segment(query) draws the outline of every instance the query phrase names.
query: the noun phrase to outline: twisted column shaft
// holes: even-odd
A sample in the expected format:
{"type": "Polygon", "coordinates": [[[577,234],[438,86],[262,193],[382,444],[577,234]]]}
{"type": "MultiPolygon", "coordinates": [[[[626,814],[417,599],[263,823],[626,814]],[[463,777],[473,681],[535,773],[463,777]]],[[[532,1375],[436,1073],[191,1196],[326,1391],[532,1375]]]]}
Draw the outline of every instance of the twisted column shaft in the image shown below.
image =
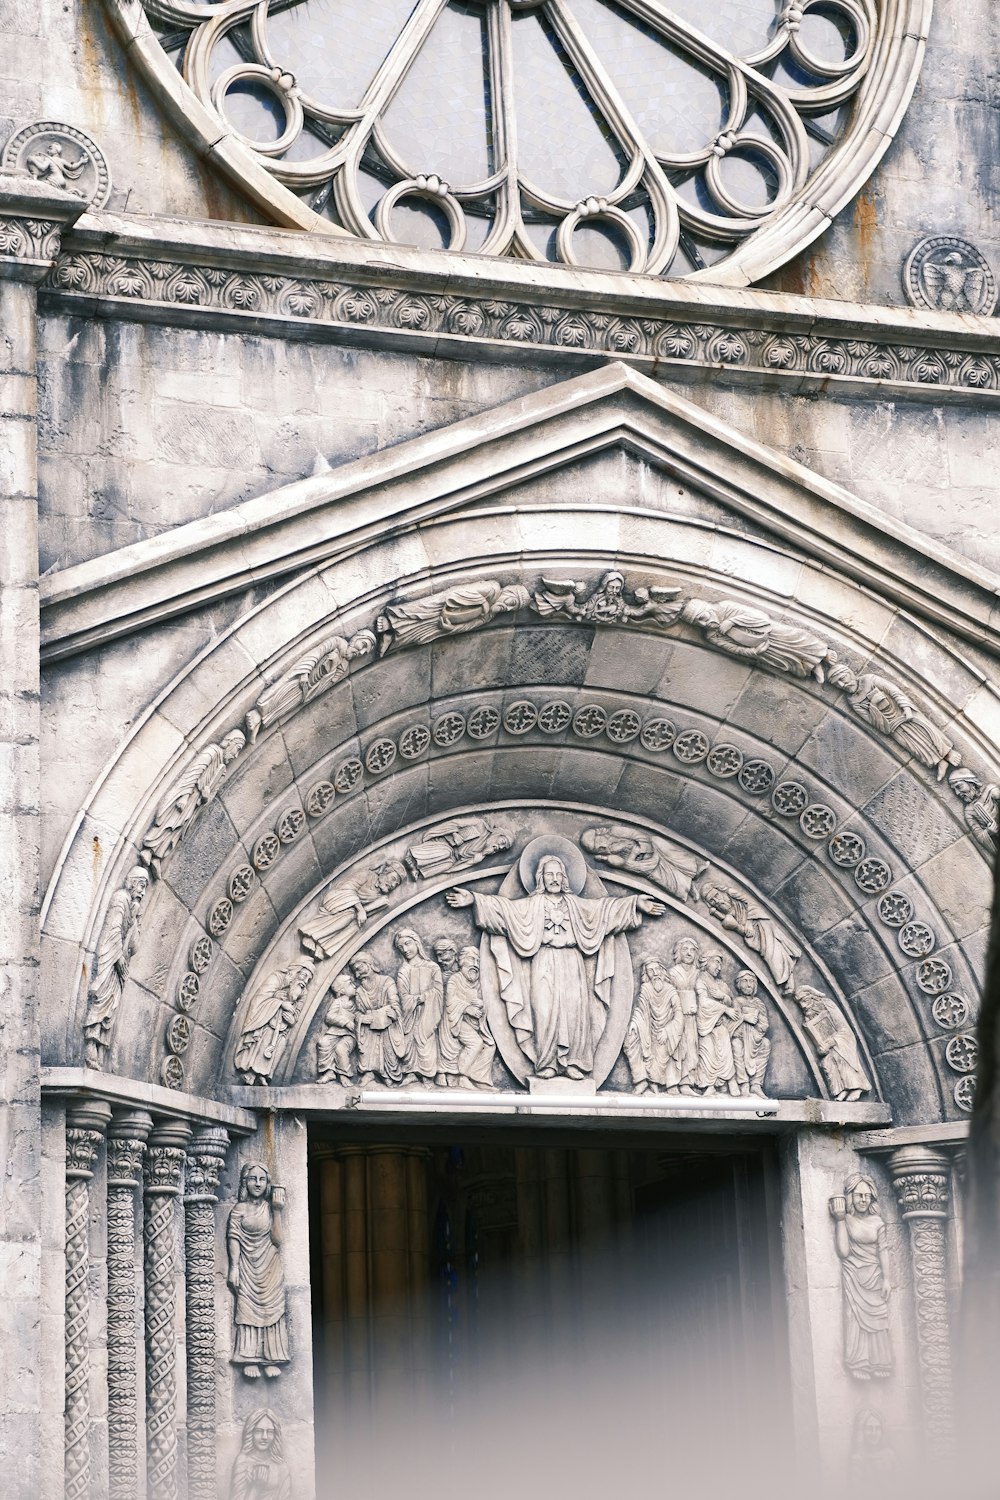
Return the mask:
{"type": "Polygon", "coordinates": [[[897,1150],[888,1158],[901,1215],[908,1228],[915,1303],[921,1393],[929,1448],[934,1455],[943,1456],[951,1451],[954,1432],[953,1393],[947,1274],[947,1222],[949,1210],[950,1161],[943,1152],[923,1146],[909,1146],[897,1150]]]}
{"type": "Polygon", "coordinates": [[[178,1500],[177,1450],[176,1349],[174,1321],[177,1295],[176,1265],[175,1201],[180,1193],[186,1146],[191,1129],[182,1123],[158,1124],[150,1136],[145,1165],[144,1227],[145,1278],[147,1494],[150,1500],[178,1500]]]}
{"type": "Polygon", "coordinates": [[[185,1206],[186,1311],[187,1333],[188,1500],[216,1500],[216,1326],[215,1291],[215,1206],[229,1138],[225,1129],[207,1126],[198,1128],[188,1149],[185,1206]]]}
{"type": "Polygon", "coordinates": [[[66,1500],[89,1500],[91,1484],[90,1410],[89,1249],[90,1185],[95,1160],[111,1110],[104,1104],[96,1103],[68,1111],[66,1134],[66,1229],[65,1314],[65,1424],[64,1491],[66,1500]]]}
{"type": "Polygon", "coordinates": [[[109,1500],[137,1500],[139,1483],[137,1403],[136,1337],[137,1333],[135,1199],[142,1182],[142,1167],[146,1139],[154,1122],[144,1110],[116,1111],[108,1130],[107,1249],[108,1292],[107,1305],[109,1500]]]}

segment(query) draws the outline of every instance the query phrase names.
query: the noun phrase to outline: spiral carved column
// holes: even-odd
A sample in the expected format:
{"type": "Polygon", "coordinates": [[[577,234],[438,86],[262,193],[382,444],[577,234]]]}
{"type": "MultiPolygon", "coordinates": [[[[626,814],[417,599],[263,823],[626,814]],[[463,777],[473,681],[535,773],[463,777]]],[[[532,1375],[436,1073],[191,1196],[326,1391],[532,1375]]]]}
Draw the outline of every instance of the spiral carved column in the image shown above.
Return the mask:
{"type": "Polygon", "coordinates": [[[944,1457],[953,1445],[953,1394],[947,1270],[947,1222],[949,1211],[950,1162],[947,1154],[932,1148],[911,1145],[892,1152],[889,1162],[900,1211],[908,1229],[915,1303],[921,1391],[928,1445],[933,1454],[944,1457]]]}
{"type": "Polygon", "coordinates": [[[185,1205],[186,1308],[187,1331],[188,1489],[189,1500],[216,1500],[216,1408],[215,1205],[229,1139],[227,1131],[218,1127],[198,1127],[188,1148],[185,1205]]]}
{"type": "Polygon", "coordinates": [[[142,1167],[146,1141],[153,1123],[151,1117],[142,1110],[116,1111],[108,1129],[107,1260],[108,1278],[107,1311],[109,1484],[109,1500],[135,1500],[139,1493],[139,1470],[137,1436],[137,1392],[136,1337],[137,1332],[135,1199],[142,1182],[142,1167]]]}
{"type": "Polygon", "coordinates": [[[90,1412],[90,1333],[89,1252],[90,1182],[97,1153],[111,1112],[107,1105],[99,1102],[69,1110],[66,1123],[65,1399],[65,1500],[89,1500],[91,1484],[90,1412]]]}
{"type": "Polygon", "coordinates": [[[187,1124],[158,1124],[150,1136],[145,1165],[145,1196],[144,1205],[147,1487],[148,1500],[177,1500],[178,1489],[175,1309],[177,1296],[176,1270],[177,1256],[175,1201],[180,1193],[186,1146],[191,1133],[187,1124]]]}

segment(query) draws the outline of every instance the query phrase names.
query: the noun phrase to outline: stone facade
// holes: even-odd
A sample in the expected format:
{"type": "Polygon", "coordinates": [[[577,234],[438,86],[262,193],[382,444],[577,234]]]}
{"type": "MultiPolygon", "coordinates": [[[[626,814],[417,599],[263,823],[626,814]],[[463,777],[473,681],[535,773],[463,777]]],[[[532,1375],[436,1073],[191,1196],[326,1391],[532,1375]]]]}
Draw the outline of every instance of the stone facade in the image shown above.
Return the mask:
{"type": "MultiPolygon", "coordinates": [[[[879,0],[854,7],[883,21],[878,64],[848,107],[860,138],[813,178],[789,145],[799,196],[722,262],[683,279],[401,245],[338,232],[234,135],[212,137],[213,105],[156,50],[174,4],[90,0],[76,7],[13,5],[0,30],[11,44],[0,192],[0,409],[6,457],[0,494],[0,890],[4,1182],[0,1446],[17,1498],[260,1495],[314,1497],[309,1125],[323,1118],[370,1131],[417,1118],[488,1127],[631,1130],[659,1143],[724,1130],[780,1140],[780,1218],[793,1404],[802,1449],[842,1476],[872,1397],[891,1448],[946,1463],[953,1451],[952,1335],[963,1215],[954,1171],[973,1107],[978,1013],[1000,813],[995,416],[1000,380],[990,38],[1000,41],[994,6],[879,0]]],[[[607,203],[576,206],[574,222],[618,222],[607,203]]],[[[446,183],[406,187],[457,212],[446,183]]],[[[808,5],[779,16],[793,40],[808,5]]]]}

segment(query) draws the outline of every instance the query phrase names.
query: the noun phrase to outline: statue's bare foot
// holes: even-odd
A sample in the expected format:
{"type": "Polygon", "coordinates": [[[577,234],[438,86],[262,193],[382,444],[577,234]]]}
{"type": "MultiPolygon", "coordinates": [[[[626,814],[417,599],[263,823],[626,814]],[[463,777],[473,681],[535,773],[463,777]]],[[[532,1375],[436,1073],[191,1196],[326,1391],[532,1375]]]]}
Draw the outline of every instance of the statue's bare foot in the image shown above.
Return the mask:
{"type": "Polygon", "coordinates": [[[273,1378],[279,1376],[281,1372],[280,1367],[273,1365],[266,1365],[263,1369],[263,1374],[267,1377],[273,1378]]]}
{"type": "Polygon", "coordinates": [[[576,1080],[582,1080],[585,1076],[584,1071],[579,1068],[574,1066],[569,1066],[566,1071],[569,1078],[576,1080]]]}
{"type": "Polygon", "coordinates": [[[259,1366],[255,1364],[248,1364],[243,1367],[243,1374],[249,1378],[259,1378],[261,1372],[259,1366]]]}

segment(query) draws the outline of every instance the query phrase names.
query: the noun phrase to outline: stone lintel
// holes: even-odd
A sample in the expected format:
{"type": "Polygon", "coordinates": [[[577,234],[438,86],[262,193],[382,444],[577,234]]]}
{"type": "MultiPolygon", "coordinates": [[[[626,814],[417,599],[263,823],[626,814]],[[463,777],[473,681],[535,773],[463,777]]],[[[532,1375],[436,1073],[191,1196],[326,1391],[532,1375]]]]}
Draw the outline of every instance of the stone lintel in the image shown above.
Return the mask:
{"type": "Polygon", "coordinates": [[[60,1098],[78,1108],[77,1101],[93,1100],[148,1110],[158,1119],[222,1124],[238,1135],[252,1135],[259,1125],[256,1116],[245,1109],[137,1080],[102,1074],[88,1068],[42,1068],[42,1098],[60,1098]]]}

